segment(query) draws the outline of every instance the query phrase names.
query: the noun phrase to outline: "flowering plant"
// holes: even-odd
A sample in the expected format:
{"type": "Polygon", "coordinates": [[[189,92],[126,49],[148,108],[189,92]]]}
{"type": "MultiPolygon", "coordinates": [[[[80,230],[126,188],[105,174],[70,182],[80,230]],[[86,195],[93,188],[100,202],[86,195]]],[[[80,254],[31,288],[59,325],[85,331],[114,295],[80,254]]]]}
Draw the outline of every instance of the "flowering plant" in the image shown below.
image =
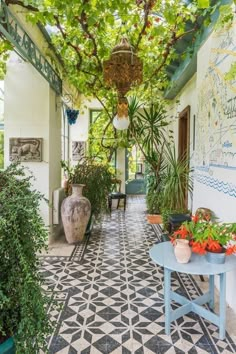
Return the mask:
{"type": "Polygon", "coordinates": [[[218,253],[225,251],[226,255],[236,253],[236,223],[221,223],[211,222],[207,217],[207,219],[197,215],[192,215],[192,221],[188,222],[184,222],[178,230],[174,232],[171,238],[171,242],[174,243],[176,239],[187,239],[192,247],[192,251],[200,254],[204,254],[208,251],[218,253]]]}

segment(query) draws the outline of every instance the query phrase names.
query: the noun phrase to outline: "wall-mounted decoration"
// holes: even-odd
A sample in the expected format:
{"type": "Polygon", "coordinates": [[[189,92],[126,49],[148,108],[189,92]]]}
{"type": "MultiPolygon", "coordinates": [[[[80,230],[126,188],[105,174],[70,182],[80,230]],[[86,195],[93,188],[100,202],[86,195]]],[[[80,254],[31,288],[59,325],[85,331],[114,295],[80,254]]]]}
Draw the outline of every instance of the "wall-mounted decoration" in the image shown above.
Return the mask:
{"type": "Polygon", "coordinates": [[[79,114],[79,110],[71,109],[67,108],[69,109],[66,109],[66,113],[68,120],[68,122],[70,125],[75,124],[79,114]]]}
{"type": "Polygon", "coordinates": [[[72,141],[72,160],[75,161],[81,161],[85,158],[86,148],[86,142],[84,141],[72,141]]]}
{"type": "Polygon", "coordinates": [[[42,143],[43,139],[41,138],[10,138],[9,141],[9,157],[10,161],[15,161],[15,160],[27,162],[38,162],[42,161],[42,143]]]}
{"type": "MultiPolygon", "coordinates": [[[[198,99],[198,112],[196,122],[196,165],[211,168],[224,169],[236,169],[236,95],[235,80],[226,80],[225,77],[235,59],[236,37],[236,26],[234,25],[227,32],[220,30],[213,33],[211,43],[211,50],[199,54],[198,67],[202,69],[198,73],[198,86],[199,90],[198,99]],[[208,58],[205,54],[208,53],[208,58]]],[[[203,52],[204,47],[200,48],[203,52]]]]}

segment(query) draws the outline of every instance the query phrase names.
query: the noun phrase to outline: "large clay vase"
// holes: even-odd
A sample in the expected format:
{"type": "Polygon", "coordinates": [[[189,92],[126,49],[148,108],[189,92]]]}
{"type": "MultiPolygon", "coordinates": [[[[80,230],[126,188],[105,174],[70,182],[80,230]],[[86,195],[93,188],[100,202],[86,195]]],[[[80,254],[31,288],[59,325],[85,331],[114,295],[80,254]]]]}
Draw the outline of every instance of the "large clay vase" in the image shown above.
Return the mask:
{"type": "Polygon", "coordinates": [[[67,241],[71,244],[76,243],[82,240],[84,236],[86,229],[91,213],[91,206],[90,202],[87,198],[82,195],[82,192],[84,185],[80,184],[73,184],[72,187],[72,195],[68,197],[64,200],[62,204],[61,209],[62,220],[67,241]]]}
{"type": "Polygon", "coordinates": [[[177,262],[182,263],[188,263],[190,259],[191,255],[191,249],[189,245],[189,241],[185,239],[176,239],[176,243],[174,248],[174,252],[176,257],[177,262]]]}

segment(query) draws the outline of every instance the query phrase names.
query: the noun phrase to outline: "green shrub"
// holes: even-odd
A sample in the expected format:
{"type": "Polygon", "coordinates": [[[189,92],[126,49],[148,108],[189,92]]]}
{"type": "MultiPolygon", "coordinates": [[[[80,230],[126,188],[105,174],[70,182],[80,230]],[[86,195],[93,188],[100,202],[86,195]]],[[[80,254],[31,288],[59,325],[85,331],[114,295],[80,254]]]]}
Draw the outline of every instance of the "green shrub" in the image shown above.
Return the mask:
{"type": "Polygon", "coordinates": [[[168,224],[169,216],[172,214],[190,214],[190,212],[189,210],[185,208],[179,209],[171,209],[166,207],[161,209],[161,213],[162,219],[163,229],[166,230],[168,229],[168,224]]]}
{"type": "Polygon", "coordinates": [[[66,163],[62,161],[62,166],[67,174],[68,178],[69,185],[76,184],[84,184],[83,195],[88,198],[91,204],[91,210],[93,215],[97,218],[103,213],[108,212],[108,194],[111,192],[113,183],[114,176],[112,172],[112,168],[108,165],[99,164],[95,162],[91,159],[85,159],[83,162],[78,164],[74,167],[70,169],[66,163]]]}
{"type": "Polygon", "coordinates": [[[42,219],[39,214],[39,206],[43,198],[41,194],[36,191],[31,190],[31,182],[32,176],[26,176],[25,170],[17,165],[12,165],[4,171],[0,171],[0,343],[4,341],[7,337],[14,336],[17,352],[19,354],[33,354],[38,353],[40,348],[46,348],[46,338],[52,331],[49,319],[46,310],[50,300],[49,298],[41,289],[42,280],[38,272],[39,261],[37,255],[45,245],[48,235],[42,219]]]}

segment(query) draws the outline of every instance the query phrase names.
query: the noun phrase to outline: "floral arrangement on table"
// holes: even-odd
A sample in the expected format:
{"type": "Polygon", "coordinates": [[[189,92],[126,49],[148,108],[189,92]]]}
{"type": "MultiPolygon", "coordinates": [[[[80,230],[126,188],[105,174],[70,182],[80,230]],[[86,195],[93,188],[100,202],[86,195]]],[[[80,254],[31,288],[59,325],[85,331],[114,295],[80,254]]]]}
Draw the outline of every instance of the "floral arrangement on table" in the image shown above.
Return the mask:
{"type": "Polygon", "coordinates": [[[225,252],[226,255],[230,255],[236,252],[236,223],[219,223],[213,222],[208,218],[196,215],[192,215],[192,221],[184,222],[178,230],[174,232],[170,238],[172,243],[175,244],[177,239],[183,239],[188,240],[193,252],[200,254],[206,254],[207,252],[211,252],[218,253],[225,252]]]}

